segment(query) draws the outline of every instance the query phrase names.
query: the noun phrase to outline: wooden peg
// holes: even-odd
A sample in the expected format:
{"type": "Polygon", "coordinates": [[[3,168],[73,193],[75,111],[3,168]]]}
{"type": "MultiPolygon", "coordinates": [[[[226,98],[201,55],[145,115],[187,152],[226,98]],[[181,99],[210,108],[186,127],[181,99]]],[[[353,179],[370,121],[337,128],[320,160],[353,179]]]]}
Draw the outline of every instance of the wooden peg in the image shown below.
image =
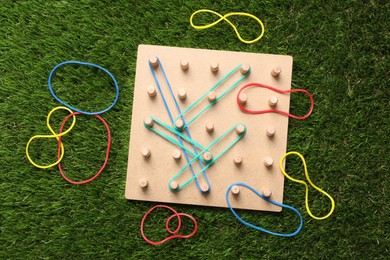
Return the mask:
{"type": "Polygon", "coordinates": [[[266,157],[264,160],[264,165],[267,167],[271,167],[274,163],[273,159],[270,157],[266,157]]]}
{"type": "Polygon", "coordinates": [[[233,195],[238,195],[240,191],[240,188],[238,186],[234,185],[233,187],[232,185],[231,192],[233,195]]]}
{"type": "Polygon", "coordinates": [[[180,150],[174,150],[172,154],[172,155],[175,160],[179,160],[181,158],[182,154],[180,150]]]}
{"type": "Polygon", "coordinates": [[[268,198],[272,195],[272,191],[268,189],[263,189],[262,191],[262,195],[267,198],[268,198]]]}
{"type": "Polygon", "coordinates": [[[212,133],[214,130],[214,124],[211,122],[207,122],[209,123],[206,123],[205,127],[207,132],[210,133],[212,133]]]}
{"type": "Polygon", "coordinates": [[[203,152],[202,158],[207,162],[211,161],[212,157],[212,154],[209,152],[205,152],[204,154],[203,152]]]}
{"type": "Polygon", "coordinates": [[[144,124],[150,127],[152,127],[154,124],[154,120],[150,117],[146,117],[144,120],[144,124]]]}
{"type": "Polygon", "coordinates": [[[271,72],[271,75],[274,77],[278,77],[281,72],[282,72],[282,68],[279,66],[277,66],[273,68],[271,72]]]}
{"type": "Polygon", "coordinates": [[[278,98],[276,96],[272,96],[272,98],[271,96],[268,102],[269,106],[274,107],[276,106],[278,102],[278,98]]]}
{"type": "Polygon", "coordinates": [[[217,97],[215,92],[213,91],[212,91],[208,94],[208,98],[209,102],[214,102],[215,101],[217,97]]]}
{"type": "Polygon", "coordinates": [[[273,137],[275,135],[276,131],[276,130],[275,128],[271,126],[272,127],[268,127],[266,131],[266,135],[269,137],[273,137]]]}
{"type": "Polygon", "coordinates": [[[146,188],[147,187],[149,183],[147,179],[143,178],[142,177],[139,181],[139,186],[142,188],[146,188]]]}
{"type": "Polygon", "coordinates": [[[189,67],[189,63],[186,59],[182,59],[180,62],[181,69],[184,71],[188,69],[189,67]]]}
{"type": "Polygon", "coordinates": [[[184,89],[179,89],[178,94],[178,98],[181,100],[185,100],[187,95],[186,92],[186,90],[184,89]]]}
{"type": "Polygon", "coordinates": [[[243,75],[249,72],[250,68],[250,65],[246,64],[244,64],[242,65],[240,71],[242,75],[243,73],[243,75]]]}
{"type": "Polygon", "coordinates": [[[240,134],[244,133],[245,129],[245,126],[243,125],[238,125],[235,129],[236,133],[240,135],[240,134]]]}
{"type": "Polygon", "coordinates": [[[151,151],[147,148],[143,148],[141,151],[142,156],[145,158],[149,158],[151,155],[151,151]]]}
{"type": "Polygon", "coordinates": [[[158,63],[158,58],[155,56],[153,56],[149,58],[149,62],[152,66],[153,68],[157,68],[159,64],[158,63]]]}
{"type": "Polygon", "coordinates": [[[245,93],[243,93],[239,95],[239,100],[240,104],[244,105],[247,101],[248,97],[245,93]]]}
{"type": "Polygon", "coordinates": [[[184,127],[184,123],[182,119],[178,119],[177,121],[176,119],[175,126],[176,128],[180,130],[184,127]]]}
{"type": "Polygon", "coordinates": [[[177,190],[179,187],[179,186],[178,182],[174,181],[173,180],[170,184],[170,188],[173,190],[177,190]]]}
{"type": "Polygon", "coordinates": [[[205,183],[203,184],[201,184],[200,188],[203,193],[208,193],[209,189],[209,185],[205,183]]]}
{"type": "Polygon", "coordinates": [[[216,62],[211,62],[210,65],[210,70],[214,73],[216,73],[219,69],[219,64],[216,62]]]}
{"type": "Polygon", "coordinates": [[[148,92],[149,97],[155,97],[157,93],[157,91],[155,87],[151,86],[150,85],[147,89],[147,94],[148,92]]]}
{"type": "Polygon", "coordinates": [[[234,162],[236,165],[240,165],[241,164],[243,159],[241,155],[236,155],[234,158],[234,162]]]}

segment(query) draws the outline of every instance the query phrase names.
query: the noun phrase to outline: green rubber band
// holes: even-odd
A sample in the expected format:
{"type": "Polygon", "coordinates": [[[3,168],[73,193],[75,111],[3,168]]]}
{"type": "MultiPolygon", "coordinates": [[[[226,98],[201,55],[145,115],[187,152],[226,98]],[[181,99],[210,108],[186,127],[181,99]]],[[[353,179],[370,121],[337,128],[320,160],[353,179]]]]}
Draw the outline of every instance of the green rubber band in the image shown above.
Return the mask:
{"type": "Polygon", "coordinates": [[[227,147],[219,154],[210,161],[208,163],[202,170],[197,173],[183,184],[179,186],[176,190],[180,190],[182,189],[192,182],[200,175],[205,171],[224,154],[233,146],[245,135],[247,130],[246,125],[242,124],[236,124],[223,134],[215,140],[203,150],[196,156],[186,165],[169,181],[168,186],[170,190],[174,190],[171,187],[171,183],[177,179],[189,166],[190,165],[198,159],[202,154],[208,150],[213,146],[219,142],[226,136],[233,131],[234,131],[237,126],[242,125],[244,126],[244,131],[227,147]]]}

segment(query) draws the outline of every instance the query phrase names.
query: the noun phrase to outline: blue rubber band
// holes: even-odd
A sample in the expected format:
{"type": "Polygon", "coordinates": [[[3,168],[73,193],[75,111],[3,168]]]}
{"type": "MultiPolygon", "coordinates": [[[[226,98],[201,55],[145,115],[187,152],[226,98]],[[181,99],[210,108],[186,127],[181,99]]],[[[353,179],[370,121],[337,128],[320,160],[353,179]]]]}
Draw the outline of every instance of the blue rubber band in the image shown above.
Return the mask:
{"type": "MultiPolygon", "coordinates": [[[[174,125],[174,120],[171,112],[161,88],[160,84],[157,78],[157,76],[152,66],[149,61],[149,67],[154,79],[158,89],[161,95],[167,112],[170,118],[172,125],[174,125]]],[[[179,114],[181,113],[181,111],[174,94],[173,93],[170,83],[161,63],[158,57],[157,59],[165,80],[167,84],[174,101],[179,114]]],[[[205,179],[208,186],[207,190],[203,191],[197,179],[195,180],[198,190],[202,193],[208,193],[210,190],[210,183],[207,175],[205,171],[203,175],[205,179]]],[[[187,162],[188,163],[191,170],[192,175],[195,176],[195,172],[188,156],[187,151],[183,148],[183,153],[187,162]]],[[[190,139],[191,138],[192,138],[188,128],[186,127],[185,126],[185,130],[190,139]]],[[[181,145],[184,146],[181,136],[177,136],[178,139],[181,145]]],[[[192,146],[196,155],[198,154],[198,152],[196,148],[193,144],[192,146]]],[[[201,168],[202,170],[204,167],[200,159],[198,161],[201,168]]],[[[184,119],[183,117],[183,122],[185,122],[184,119]]]]}
{"type": "Polygon", "coordinates": [[[101,114],[106,112],[112,108],[117,102],[119,97],[119,87],[117,82],[114,76],[106,69],[98,65],[92,63],[76,61],[65,61],[55,66],[50,73],[48,80],[48,84],[50,92],[52,95],[58,102],[74,111],[76,111],[84,114],[91,115],[101,114]],[[103,110],[95,112],[89,112],[81,110],[70,105],[63,101],[54,93],[52,85],[52,79],[54,74],[57,69],[65,65],[83,65],[97,68],[103,71],[109,75],[115,84],[116,94],[115,100],[113,102],[109,107],[103,110]]]}
{"type": "Polygon", "coordinates": [[[274,201],[265,197],[253,188],[247,184],[241,182],[237,182],[232,184],[228,187],[228,188],[226,192],[226,201],[229,208],[233,214],[240,222],[249,227],[265,233],[282,237],[291,237],[299,233],[301,229],[303,224],[302,225],[303,221],[302,216],[298,210],[293,207],[274,201]],[[247,188],[253,192],[258,196],[266,201],[270,203],[290,210],[297,214],[299,217],[300,222],[298,227],[297,230],[291,233],[278,233],[270,231],[247,222],[240,217],[232,207],[229,200],[229,192],[233,186],[242,186],[247,188]]]}

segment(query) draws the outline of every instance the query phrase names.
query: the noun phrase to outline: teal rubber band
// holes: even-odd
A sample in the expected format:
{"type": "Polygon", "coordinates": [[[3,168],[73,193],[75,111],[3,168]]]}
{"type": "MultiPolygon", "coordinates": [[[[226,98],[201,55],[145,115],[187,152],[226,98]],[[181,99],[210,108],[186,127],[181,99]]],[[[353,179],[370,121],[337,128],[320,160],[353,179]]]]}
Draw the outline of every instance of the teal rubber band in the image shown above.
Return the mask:
{"type": "MultiPolygon", "coordinates": [[[[188,127],[191,124],[199,117],[214,105],[227,94],[232,90],[248,76],[251,71],[251,67],[248,72],[245,74],[238,80],[234,83],[226,90],[216,98],[216,100],[211,103],[203,109],[191,119],[187,121],[181,129],[188,127]]],[[[206,97],[207,97],[207,95],[218,87],[231,76],[237,71],[241,68],[242,64],[240,64],[232,70],[221,79],[211,88],[197,100],[190,105],[175,119],[175,122],[183,117],[186,113],[192,109],[206,97]]]]}
{"type": "Polygon", "coordinates": [[[211,161],[209,161],[207,165],[201,170],[183,184],[179,186],[176,190],[180,190],[182,189],[192,182],[200,175],[205,171],[215,162],[223,155],[232,147],[245,135],[247,130],[246,125],[242,124],[236,124],[215,140],[203,150],[186,165],[169,181],[168,186],[170,190],[175,190],[171,188],[171,183],[177,179],[189,166],[191,164],[199,158],[205,151],[210,149],[213,146],[219,142],[226,136],[233,131],[237,126],[242,125],[244,126],[244,131],[228,146],[219,154],[215,157],[213,157],[211,161]]]}

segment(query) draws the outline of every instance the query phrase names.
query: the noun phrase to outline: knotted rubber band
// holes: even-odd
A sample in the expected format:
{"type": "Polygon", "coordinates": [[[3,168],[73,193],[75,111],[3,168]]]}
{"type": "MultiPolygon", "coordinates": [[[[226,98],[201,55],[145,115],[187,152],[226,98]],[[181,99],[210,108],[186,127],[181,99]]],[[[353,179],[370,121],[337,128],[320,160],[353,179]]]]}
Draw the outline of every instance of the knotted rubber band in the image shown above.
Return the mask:
{"type": "Polygon", "coordinates": [[[241,182],[237,182],[232,184],[228,187],[228,188],[226,192],[226,201],[229,208],[235,217],[243,224],[249,227],[265,233],[282,237],[291,237],[299,233],[301,229],[303,224],[303,220],[301,215],[299,211],[293,207],[285,204],[279,203],[268,198],[264,196],[247,184],[241,182]],[[297,214],[299,217],[299,222],[300,220],[299,226],[294,232],[290,233],[279,233],[271,231],[268,230],[254,225],[242,219],[236,212],[231,205],[229,199],[229,192],[232,188],[234,186],[240,186],[245,187],[252,191],[253,192],[259,197],[270,203],[290,210],[297,214]]]}
{"type": "Polygon", "coordinates": [[[144,215],[141,221],[141,224],[140,229],[142,238],[148,243],[152,245],[159,245],[164,243],[172,239],[181,238],[179,239],[184,239],[189,238],[195,235],[198,229],[198,225],[196,219],[192,216],[188,214],[184,213],[180,213],[171,207],[164,205],[156,205],[149,209],[144,215]],[[164,208],[169,210],[175,213],[171,215],[166,221],[165,225],[166,229],[171,235],[164,239],[160,241],[153,241],[147,238],[144,232],[144,224],[146,219],[152,211],[153,211],[158,208],[164,208]],[[194,225],[194,231],[188,235],[184,235],[178,234],[181,228],[182,223],[181,218],[181,216],[187,217],[193,221],[194,225]],[[177,217],[178,221],[178,225],[176,229],[173,231],[169,228],[169,225],[170,221],[175,217],[177,217]]]}
{"type": "MultiPolygon", "coordinates": [[[[61,167],[61,163],[59,161],[58,166],[59,170],[61,175],[62,175],[65,180],[72,184],[77,184],[79,185],[86,184],[92,181],[98,177],[105,167],[108,161],[110,151],[111,143],[111,134],[110,129],[106,121],[100,116],[95,114],[94,116],[100,120],[105,126],[106,127],[108,136],[106,153],[105,160],[103,164],[97,173],[92,177],[86,180],[82,181],[74,181],[68,178],[64,173],[61,167]]],[[[73,113],[67,116],[62,123],[61,127],[60,128],[60,133],[61,133],[66,123],[71,116],[82,114],[79,112],[73,112],[73,113]]],[[[58,157],[60,157],[60,147],[62,143],[61,141],[61,137],[59,137],[58,142],[58,157]]]]}
{"type": "Polygon", "coordinates": [[[64,154],[64,147],[62,143],[60,142],[60,144],[58,152],[58,160],[54,163],[47,165],[40,165],[34,162],[31,158],[29,154],[29,147],[31,143],[34,139],[41,138],[55,138],[58,140],[60,140],[60,137],[65,135],[70,132],[73,128],[76,122],[76,118],[72,113],[74,112],[73,111],[66,107],[59,106],[51,110],[48,115],[46,121],[47,127],[52,134],[53,135],[36,135],[30,138],[26,145],[26,154],[27,158],[31,164],[38,168],[45,169],[52,167],[60,163],[60,162],[63,158],[64,154]],[[61,109],[65,110],[72,114],[72,115],[73,120],[71,125],[66,131],[62,132],[62,131],[58,134],[55,133],[55,132],[50,125],[50,118],[52,114],[56,111],[61,109]]]}
{"type": "Polygon", "coordinates": [[[106,69],[105,68],[95,64],[86,62],[74,61],[65,61],[55,66],[50,73],[48,80],[49,91],[55,99],[63,105],[69,108],[74,111],[89,115],[100,114],[106,112],[112,108],[117,102],[119,97],[119,87],[117,82],[114,76],[106,69]],[[95,112],[90,112],[84,111],[70,105],[63,101],[54,93],[52,85],[52,79],[54,74],[57,69],[65,65],[81,65],[93,67],[97,68],[103,71],[110,76],[115,85],[116,93],[116,94],[115,98],[113,102],[110,106],[103,110],[95,112]]]}
{"type": "Polygon", "coordinates": [[[190,23],[193,28],[200,30],[207,29],[217,24],[223,20],[227,22],[234,30],[239,40],[247,44],[251,44],[256,42],[260,40],[263,37],[264,33],[264,25],[261,20],[257,17],[251,14],[243,12],[232,12],[225,15],[222,15],[214,11],[206,9],[196,10],[191,16],[190,19],[190,23]],[[231,16],[246,16],[252,18],[257,21],[260,25],[262,30],[261,34],[256,38],[252,40],[247,40],[243,39],[238,31],[237,27],[229,20],[227,18],[231,16]],[[194,25],[193,20],[194,16],[199,13],[210,13],[216,15],[221,18],[216,21],[212,23],[204,25],[194,25]]]}
{"type": "Polygon", "coordinates": [[[258,83],[248,83],[241,88],[237,94],[236,100],[239,107],[243,112],[251,114],[275,113],[277,113],[299,120],[303,120],[309,117],[311,114],[313,110],[314,106],[314,100],[310,93],[307,90],[301,89],[281,90],[264,84],[258,83]],[[309,111],[306,115],[302,116],[299,116],[293,115],[284,111],[275,109],[257,110],[253,110],[245,108],[240,102],[239,97],[242,91],[251,87],[257,87],[266,88],[273,91],[284,94],[289,93],[300,92],[304,93],[309,97],[310,101],[310,107],[309,111]]]}
{"type": "Polygon", "coordinates": [[[311,180],[308,173],[306,162],[304,158],[300,153],[293,151],[291,151],[282,156],[280,160],[280,169],[281,171],[289,180],[305,185],[306,192],[305,199],[305,204],[308,214],[313,218],[317,220],[322,220],[328,218],[333,212],[335,207],[335,203],[333,198],[326,192],[321,189],[315,185],[314,184],[311,180]],[[286,173],[283,167],[283,162],[286,158],[288,156],[293,154],[296,155],[302,160],[304,168],[306,178],[310,185],[315,189],[321,193],[328,197],[331,202],[331,209],[328,214],[322,217],[318,217],[313,215],[310,210],[308,202],[308,186],[305,181],[298,180],[293,178],[286,173]]]}

